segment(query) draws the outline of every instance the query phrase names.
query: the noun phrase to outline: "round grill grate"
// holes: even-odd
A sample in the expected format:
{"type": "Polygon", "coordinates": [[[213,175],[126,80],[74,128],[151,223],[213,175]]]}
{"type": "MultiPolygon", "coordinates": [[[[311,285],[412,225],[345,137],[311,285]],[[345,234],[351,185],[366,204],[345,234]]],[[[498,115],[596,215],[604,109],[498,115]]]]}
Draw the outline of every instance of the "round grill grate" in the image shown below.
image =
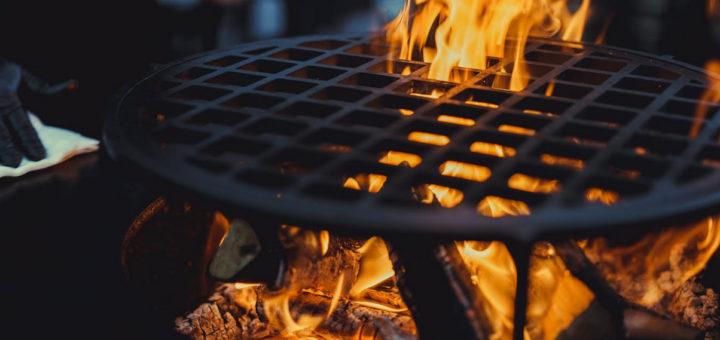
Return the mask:
{"type": "Polygon", "coordinates": [[[717,107],[711,105],[697,138],[688,138],[706,77],[703,71],[671,60],[603,46],[570,44],[551,40],[530,40],[526,56],[531,82],[522,93],[502,90],[512,66],[490,59],[486,70],[455,69],[456,83],[428,80],[426,63],[387,60],[387,48],[380,40],[334,35],[262,42],[192,58],[168,67],[139,82],[122,97],[108,119],[105,139],[112,155],[146,170],[165,182],[240,211],[267,214],[316,226],[353,228],[363,231],[387,231],[441,234],[456,237],[506,237],[528,239],[547,233],[592,230],[602,227],[658,224],[717,207],[720,197],[712,188],[720,181],[713,172],[720,164],[717,107]]]}

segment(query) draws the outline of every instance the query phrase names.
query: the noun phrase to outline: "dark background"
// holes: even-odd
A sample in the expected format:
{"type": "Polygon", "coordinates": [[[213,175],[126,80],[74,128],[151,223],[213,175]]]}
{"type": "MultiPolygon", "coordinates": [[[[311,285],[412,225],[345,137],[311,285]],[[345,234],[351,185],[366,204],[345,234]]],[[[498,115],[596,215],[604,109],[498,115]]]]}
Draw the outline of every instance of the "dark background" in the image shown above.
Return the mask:
{"type": "MultiPolygon", "coordinates": [[[[41,97],[22,90],[21,96],[25,105],[48,123],[72,129],[97,138],[101,135],[102,118],[113,96],[125,86],[157,66],[185,55],[253,40],[283,36],[361,31],[377,28],[397,13],[401,0],[270,0],[242,1],[229,5],[206,2],[184,9],[147,0],[101,1],[65,0],[61,1],[5,0],[0,3],[0,56],[11,59],[52,82],[73,77],[80,80],[80,91],[56,97],[41,97]]],[[[103,153],[76,158],[55,168],[15,179],[0,179],[0,260],[3,276],[0,282],[0,297],[5,311],[0,323],[3,335],[12,334],[19,338],[45,338],[49,337],[143,339],[172,337],[171,319],[164,319],[127,287],[119,264],[120,242],[131,220],[156,196],[139,183],[127,178],[103,153]]],[[[632,0],[596,1],[586,40],[594,41],[601,32],[606,31],[605,43],[667,55],[701,66],[709,58],[718,57],[718,22],[705,12],[705,1],[687,0],[636,1],[632,0]]]]}

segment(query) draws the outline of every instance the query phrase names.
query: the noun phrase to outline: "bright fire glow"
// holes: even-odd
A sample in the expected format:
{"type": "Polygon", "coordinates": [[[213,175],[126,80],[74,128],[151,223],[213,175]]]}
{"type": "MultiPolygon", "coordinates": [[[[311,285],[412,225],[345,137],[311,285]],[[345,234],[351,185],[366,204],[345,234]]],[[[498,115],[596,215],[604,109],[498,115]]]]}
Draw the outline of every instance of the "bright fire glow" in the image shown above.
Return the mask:
{"type": "Polygon", "coordinates": [[[702,95],[695,111],[695,117],[689,133],[690,138],[695,138],[699,133],[706,117],[711,104],[714,104],[720,102],[720,78],[716,78],[719,73],[720,75],[720,60],[715,59],[707,62],[705,68],[708,73],[707,79],[708,83],[708,86],[702,95]]]}
{"type": "Polygon", "coordinates": [[[445,114],[437,116],[437,121],[459,125],[468,126],[473,126],[475,125],[475,121],[471,119],[467,118],[465,118],[449,115],[443,115],[445,114]]]}
{"type": "Polygon", "coordinates": [[[542,154],[540,157],[540,161],[545,164],[551,165],[555,165],[573,168],[579,170],[584,169],[584,161],[578,159],[566,157],[558,156],[550,154],[542,154]]]}
{"type": "MultiPolygon", "coordinates": [[[[562,261],[548,243],[538,244],[531,259],[530,276],[529,301],[527,313],[528,321],[525,331],[525,339],[555,339],[560,332],[569,326],[574,319],[588,307],[594,296],[586,286],[570,274],[562,261]]],[[[512,257],[504,243],[496,241],[490,242],[466,241],[455,243],[472,276],[472,281],[476,286],[482,302],[482,307],[489,320],[492,331],[489,339],[512,339],[514,304],[517,281],[517,271],[512,257]]]]}
{"type": "Polygon", "coordinates": [[[387,248],[383,240],[377,237],[372,237],[357,251],[361,254],[360,263],[360,267],[357,278],[349,293],[351,297],[358,298],[369,288],[373,287],[394,276],[394,272],[392,264],[390,260],[387,248]]]}
{"type": "Polygon", "coordinates": [[[598,188],[590,188],[586,190],[585,195],[586,200],[592,202],[597,202],[606,205],[612,205],[618,202],[620,198],[618,193],[609,190],[598,188]]]}
{"type": "Polygon", "coordinates": [[[350,189],[361,191],[367,191],[372,193],[376,193],[380,191],[384,185],[387,180],[387,176],[379,174],[374,174],[360,174],[347,178],[343,184],[343,187],[350,189]]]}
{"type": "Polygon", "coordinates": [[[535,130],[518,126],[506,124],[503,124],[498,127],[498,131],[504,132],[521,135],[531,136],[535,134],[535,130]]]}
{"type": "Polygon", "coordinates": [[[613,276],[609,282],[624,283],[616,287],[625,298],[649,308],[656,306],[669,294],[676,291],[679,287],[702,270],[720,245],[720,230],[718,226],[719,218],[709,218],[688,228],[674,228],[647,235],[630,246],[612,246],[604,239],[600,238],[589,240],[585,246],[586,253],[593,262],[598,264],[604,274],[613,276]]]}
{"type": "Polygon", "coordinates": [[[441,175],[480,182],[487,180],[492,174],[490,169],[486,167],[478,165],[455,161],[445,161],[439,168],[441,175]]]}
{"type": "Polygon", "coordinates": [[[408,136],[408,140],[420,143],[430,144],[432,145],[443,146],[449,144],[450,140],[447,136],[432,133],[413,131],[408,136]]]}
{"type": "Polygon", "coordinates": [[[536,193],[550,193],[558,191],[560,187],[558,180],[552,180],[529,176],[521,173],[513,174],[508,181],[508,186],[513,189],[536,193]]]}
{"type": "Polygon", "coordinates": [[[477,142],[471,143],[470,151],[473,152],[493,156],[502,158],[515,156],[516,152],[514,148],[498,144],[483,142],[477,142]]]}
{"type": "Polygon", "coordinates": [[[396,166],[400,166],[415,167],[421,163],[423,159],[419,156],[411,153],[402,152],[398,151],[387,151],[379,160],[380,163],[396,166]]]}
{"type": "Polygon", "coordinates": [[[464,195],[462,192],[456,189],[434,184],[429,184],[427,185],[422,185],[414,188],[413,190],[419,201],[425,204],[432,204],[437,201],[443,208],[453,208],[462,202],[464,195]]]}
{"type": "Polygon", "coordinates": [[[478,69],[486,69],[490,57],[498,58],[506,65],[513,64],[509,87],[513,91],[519,91],[525,88],[529,78],[524,59],[525,46],[529,35],[548,37],[557,36],[569,41],[579,41],[582,36],[590,1],[584,0],[578,10],[572,13],[568,10],[566,0],[407,0],[400,15],[386,27],[386,37],[391,46],[391,57],[410,60],[415,58],[430,63],[428,78],[440,80],[453,80],[453,70],[458,67],[478,69]]]}
{"type": "Polygon", "coordinates": [[[496,196],[487,196],[478,204],[477,209],[478,213],[488,217],[497,218],[508,216],[530,215],[530,209],[525,202],[508,199],[496,196]]]}

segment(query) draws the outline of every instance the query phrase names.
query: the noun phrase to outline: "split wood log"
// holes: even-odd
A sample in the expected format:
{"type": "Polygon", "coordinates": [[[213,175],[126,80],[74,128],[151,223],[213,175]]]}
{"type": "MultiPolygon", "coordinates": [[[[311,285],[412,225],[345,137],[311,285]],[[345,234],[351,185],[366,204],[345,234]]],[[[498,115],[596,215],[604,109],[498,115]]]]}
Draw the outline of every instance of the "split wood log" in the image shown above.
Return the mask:
{"type": "MultiPolygon", "coordinates": [[[[239,286],[232,284],[220,285],[209,301],[187,315],[176,320],[176,325],[178,332],[193,339],[253,339],[274,338],[282,336],[282,330],[273,329],[268,323],[262,307],[264,304],[262,286],[239,286]]],[[[319,327],[312,332],[316,337],[329,339],[352,336],[374,339],[414,339],[415,326],[411,317],[407,311],[400,312],[388,311],[368,307],[351,300],[341,300],[331,315],[325,319],[319,327]]],[[[302,292],[290,302],[290,312],[296,315],[307,313],[316,315],[330,308],[332,297],[308,292],[302,292]]]]}

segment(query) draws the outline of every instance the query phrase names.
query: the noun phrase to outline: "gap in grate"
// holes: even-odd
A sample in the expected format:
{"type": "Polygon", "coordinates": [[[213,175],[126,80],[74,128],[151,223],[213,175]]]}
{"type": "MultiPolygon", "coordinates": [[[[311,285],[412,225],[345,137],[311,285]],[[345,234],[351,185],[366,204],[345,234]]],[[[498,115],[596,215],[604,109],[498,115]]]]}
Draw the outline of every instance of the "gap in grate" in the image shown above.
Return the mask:
{"type": "Polygon", "coordinates": [[[344,126],[353,127],[383,128],[384,128],[394,123],[401,118],[398,116],[382,113],[360,110],[356,110],[345,115],[336,121],[336,124],[344,126]]]}
{"type": "Polygon", "coordinates": [[[536,50],[525,54],[525,59],[528,61],[550,64],[560,65],[571,59],[573,57],[568,55],[555,53],[546,52],[536,50]]]}
{"type": "Polygon", "coordinates": [[[370,107],[381,109],[387,109],[396,110],[404,115],[412,115],[419,108],[429,102],[418,98],[395,95],[387,95],[383,95],[367,104],[370,107]]]}
{"type": "Polygon", "coordinates": [[[329,80],[339,76],[340,75],[345,73],[345,71],[340,69],[324,67],[316,66],[308,66],[301,69],[290,74],[292,77],[309,79],[320,80],[329,80]]]}
{"type": "Polygon", "coordinates": [[[629,90],[658,94],[662,93],[666,88],[670,86],[670,83],[631,77],[624,77],[614,84],[613,87],[618,88],[629,90]]]}
{"type": "Polygon", "coordinates": [[[553,81],[542,86],[535,91],[535,93],[543,95],[543,94],[549,97],[560,97],[572,99],[582,99],[594,89],[589,87],[573,85],[561,83],[557,83],[553,81]]]}
{"type": "Polygon", "coordinates": [[[642,109],[648,106],[656,98],[652,97],[612,90],[608,90],[596,99],[596,102],[608,104],[623,107],[627,107],[639,109],[642,109]]]}
{"type": "Polygon", "coordinates": [[[678,97],[697,100],[701,99],[704,93],[706,93],[708,89],[698,86],[690,85],[686,85],[675,94],[678,97]]]}
{"type": "Polygon", "coordinates": [[[570,82],[593,85],[599,85],[605,82],[610,76],[606,74],[599,73],[574,69],[569,69],[564,71],[557,76],[557,79],[566,81],[570,82]]]}
{"type": "Polygon", "coordinates": [[[597,106],[588,106],[576,115],[575,118],[595,122],[608,124],[613,127],[624,126],[634,119],[638,115],[635,112],[603,107],[597,106]]]}
{"type": "Polygon", "coordinates": [[[556,135],[561,138],[570,143],[595,147],[605,147],[614,136],[617,130],[591,125],[571,122],[564,125],[561,129],[556,132],[556,135]]]}
{"type": "Polygon", "coordinates": [[[202,153],[213,157],[232,162],[234,164],[243,164],[249,161],[253,156],[257,156],[270,149],[272,145],[268,143],[238,136],[229,136],[221,139],[202,149],[202,153]]]}
{"type": "Polygon", "coordinates": [[[513,105],[513,108],[520,110],[525,114],[534,115],[554,116],[561,115],[573,104],[570,103],[547,98],[529,97],[525,97],[517,103],[513,105]]]}
{"type": "Polygon", "coordinates": [[[349,44],[349,42],[339,40],[329,39],[327,40],[313,41],[300,44],[299,46],[304,47],[323,50],[334,50],[349,44]]]}
{"type": "Polygon", "coordinates": [[[494,91],[470,88],[464,90],[453,97],[453,99],[465,102],[467,104],[489,108],[497,108],[506,100],[513,96],[510,93],[494,91]]]}
{"type": "Polygon", "coordinates": [[[347,68],[356,68],[363,65],[368,63],[374,59],[369,58],[344,54],[336,54],[320,61],[319,63],[327,65],[340,67],[347,68]]]}
{"type": "Polygon", "coordinates": [[[232,55],[229,55],[206,62],[205,64],[211,65],[219,67],[227,67],[238,63],[247,60],[247,58],[239,56],[232,55]]]}
{"type": "Polygon", "coordinates": [[[314,83],[295,80],[283,79],[276,79],[271,82],[261,86],[258,90],[266,92],[274,93],[278,93],[299,94],[307,91],[318,85],[314,83]]]}
{"type": "Polygon", "coordinates": [[[425,113],[424,116],[432,117],[435,120],[439,122],[464,126],[474,126],[478,118],[482,116],[487,112],[485,109],[451,104],[442,104],[435,107],[431,110],[425,113]]]}
{"type": "Polygon", "coordinates": [[[225,110],[213,109],[208,109],[193,115],[186,119],[186,123],[195,125],[204,126],[212,124],[223,127],[233,127],[246,120],[250,116],[247,114],[225,110]]]}
{"type": "Polygon", "coordinates": [[[341,110],[341,107],[337,106],[321,104],[312,102],[300,101],[301,102],[296,102],[278,112],[276,114],[287,116],[297,117],[299,116],[319,119],[323,119],[341,110]]]}
{"type": "Polygon", "coordinates": [[[391,84],[399,79],[395,77],[383,75],[374,74],[370,73],[357,73],[346,79],[341,82],[342,84],[360,86],[376,88],[383,88],[391,84]]]}
{"type": "Polygon", "coordinates": [[[627,65],[627,63],[617,61],[587,57],[576,63],[573,67],[595,70],[603,71],[608,72],[617,72],[627,65]]]}
{"type": "Polygon", "coordinates": [[[371,94],[371,92],[356,89],[347,87],[335,86],[330,86],[319,91],[312,96],[312,98],[322,100],[332,100],[346,102],[350,102],[350,103],[359,101],[371,94]]]}
{"type": "Polygon", "coordinates": [[[605,168],[615,175],[623,177],[632,180],[640,178],[646,179],[662,177],[670,167],[670,162],[662,159],[648,157],[635,154],[615,154],[605,163],[605,168]]]}
{"type": "Polygon", "coordinates": [[[654,78],[669,80],[677,80],[680,76],[679,74],[669,70],[668,69],[655,66],[645,65],[640,65],[630,73],[636,75],[654,78]]]}
{"type": "Polygon", "coordinates": [[[606,192],[611,192],[617,195],[619,199],[629,198],[643,194],[648,192],[650,189],[647,184],[622,178],[615,177],[604,175],[597,175],[589,178],[584,182],[583,187],[585,190],[587,196],[587,191],[595,189],[600,189],[606,192]]]}
{"type": "MultiPolygon", "coordinates": [[[[695,122],[689,120],[666,117],[654,116],[647,121],[643,127],[643,129],[665,134],[673,134],[682,137],[688,137],[695,122]]],[[[699,126],[700,132],[704,127],[704,121],[699,126]]]]}
{"type": "Polygon", "coordinates": [[[392,74],[404,75],[408,75],[420,69],[425,66],[424,64],[412,63],[413,62],[401,61],[386,60],[377,63],[373,65],[369,68],[370,71],[377,72],[392,74]]]}
{"type": "Polygon", "coordinates": [[[269,109],[283,102],[283,98],[279,97],[260,94],[254,93],[243,93],[223,103],[222,105],[228,107],[239,109],[247,108],[264,109],[269,109]]]}
{"type": "Polygon", "coordinates": [[[201,67],[192,67],[185,70],[175,75],[175,78],[182,80],[192,80],[201,77],[215,71],[212,69],[201,67]]]}
{"type": "Polygon", "coordinates": [[[388,55],[390,50],[388,46],[384,44],[368,44],[364,43],[351,47],[344,52],[374,56],[383,56],[388,55]]]}
{"type": "Polygon", "coordinates": [[[226,85],[241,86],[247,86],[255,83],[259,81],[265,79],[260,76],[237,72],[227,72],[207,80],[205,82],[216,84],[226,85]]]}
{"type": "MultiPolygon", "coordinates": [[[[677,100],[668,100],[659,110],[667,114],[674,115],[689,118],[696,119],[696,113],[699,102],[692,102],[677,100]]],[[[707,120],[712,119],[717,113],[720,108],[720,106],[714,105],[708,105],[706,113],[704,119],[707,120]]]]}
{"type": "Polygon", "coordinates": [[[260,59],[244,65],[240,67],[240,69],[257,72],[273,74],[278,73],[295,66],[295,64],[291,63],[284,62],[265,59],[260,59]]]}
{"type": "Polygon", "coordinates": [[[530,136],[534,135],[547,125],[551,121],[540,116],[536,116],[524,114],[508,113],[503,113],[497,116],[488,124],[502,132],[530,136]]]}
{"type": "Polygon", "coordinates": [[[433,99],[438,98],[442,96],[455,86],[455,84],[443,82],[433,81],[412,80],[395,88],[394,91],[418,97],[433,99]]]}
{"type": "Polygon", "coordinates": [[[206,86],[198,86],[194,85],[179,91],[172,95],[173,99],[174,98],[185,100],[211,101],[217,99],[230,93],[230,91],[206,86]]]}
{"type": "Polygon", "coordinates": [[[255,135],[270,135],[286,137],[293,136],[302,132],[309,127],[307,124],[274,118],[263,118],[248,125],[241,130],[243,133],[255,135]]]}
{"type": "Polygon", "coordinates": [[[687,146],[687,142],[675,139],[639,132],[638,132],[626,143],[625,147],[635,154],[641,155],[670,156],[678,156],[684,151],[687,146]]]}
{"type": "Polygon", "coordinates": [[[279,59],[283,59],[297,61],[307,61],[311,59],[315,58],[323,54],[323,53],[316,51],[304,49],[294,48],[289,48],[272,55],[273,58],[279,59]]]}
{"type": "Polygon", "coordinates": [[[351,151],[359,144],[371,137],[367,134],[334,128],[323,128],[316,131],[302,139],[300,143],[314,147],[315,147],[320,151],[332,153],[346,153],[351,151]]]}
{"type": "Polygon", "coordinates": [[[275,168],[278,171],[283,174],[300,175],[307,174],[329,162],[334,158],[332,154],[306,150],[295,147],[290,147],[275,153],[265,159],[264,163],[275,168]]]}
{"type": "Polygon", "coordinates": [[[706,167],[710,167],[720,169],[720,147],[716,146],[705,146],[697,156],[696,159],[699,163],[706,167]]]}

